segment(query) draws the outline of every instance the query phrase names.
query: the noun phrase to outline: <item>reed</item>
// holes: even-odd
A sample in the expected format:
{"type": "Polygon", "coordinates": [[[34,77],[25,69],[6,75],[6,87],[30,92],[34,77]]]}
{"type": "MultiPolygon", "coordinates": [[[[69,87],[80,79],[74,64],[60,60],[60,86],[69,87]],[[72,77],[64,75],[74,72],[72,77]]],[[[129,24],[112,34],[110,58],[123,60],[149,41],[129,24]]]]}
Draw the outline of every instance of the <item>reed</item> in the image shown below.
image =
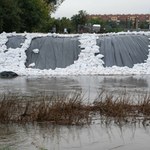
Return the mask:
{"type": "Polygon", "coordinates": [[[90,104],[85,103],[82,98],[80,94],[75,94],[71,96],[54,94],[50,95],[51,96],[45,95],[35,95],[30,97],[20,96],[16,94],[4,94],[0,96],[0,122],[3,123],[18,122],[16,123],[39,122],[49,122],[53,124],[70,125],[80,125],[89,124],[92,122],[92,118],[99,114],[101,118],[110,118],[114,120],[118,120],[128,122],[129,117],[131,121],[142,117],[143,123],[150,119],[150,95],[148,94],[144,96],[140,97],[139,101],[133,101],[131,97],[127,95],[113,96],[112,94],[100,93],[94,102],[90,104]]]}
{"type": "Polygon", "coordinates": [[[65,96],[66,95],[60,96],[59,96],[55,94],[51,96],[46,96],[44,95],[40,97],[40,98],[36,96],[29,98],[29,96],[27,101],[25,98],[21,98],[20,100],[16,100],[16,96],[12,96],[8,95],[7,96],[3,96],[3,98],[0,102],[0,122],[32,122],[36,121],[39,122],[48,121],[55,124],[79,125],[87,123],[90,123],[90,110],[85,109],[86,105],[82,103],[80,95],[76,94],[71,97],[65,96]],[[37,99],[39,100],[37,102],[36,98],[37,99]]]}

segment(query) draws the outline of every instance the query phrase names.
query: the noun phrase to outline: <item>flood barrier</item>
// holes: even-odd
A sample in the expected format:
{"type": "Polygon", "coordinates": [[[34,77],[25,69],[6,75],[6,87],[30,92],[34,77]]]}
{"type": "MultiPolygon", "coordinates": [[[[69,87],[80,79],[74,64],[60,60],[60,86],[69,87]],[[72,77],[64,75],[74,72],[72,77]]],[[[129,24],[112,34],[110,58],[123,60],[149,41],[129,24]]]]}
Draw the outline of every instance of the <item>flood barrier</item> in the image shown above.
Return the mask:
{"type": "Polygon", "coordinates": [[[117,35],[113,36],[109,36],[99,37],[99,40],[98,38],[97,43],[100,48],[100,53],[104,55],[103,59],[105,67],[120,66],[120,67],[127,66],[131,68],[135,64],[139,63],[143,63],[147,60],[148,56],[148,47],[149,41],[147,36],[143,35],[117,35]]]}
{"type": "MultiPolygon", "coordinates": [[[[81,44],[79,40],[79,36],[64,36],[58,37],[60,36],[52,36],[34,37],[31,41],[30,45],[25,52],[27,57],[26,59],[25,66],[28,68],[46,69],[65,68],[70,65],[74,64],[74,61],[77,61],[79,57],[80,52],[83,50],[80,45],[81,44]]],[[[118,66],[122,67],[126,66],[131,68],[135,65],[133,64],[145,63],[148,58],[149,50],[148,52],[149,38],[147,35],[141,34],[127,34],[121,35],[117,34],[113,35],[109,34],[111,35],[96,35],[94,36],[98,36],[96,43],[99,48],[99,53],[95,54],[95,57],[97,54],[101,54],[105,57],[98,59],[102,59],[104,62],[103,66],[106,67],[118,66]]],[[[24,42],[26,38],[25,36],[18,35],[16,36],[8,37],[8,40],[6,44],[7,48],[13,48],[15,51],[15,48],[21,47],[22,43],[24,43],[24,42]]],[[[90,39],[90,35],[89,33],[89,37],[90,39]]]]}

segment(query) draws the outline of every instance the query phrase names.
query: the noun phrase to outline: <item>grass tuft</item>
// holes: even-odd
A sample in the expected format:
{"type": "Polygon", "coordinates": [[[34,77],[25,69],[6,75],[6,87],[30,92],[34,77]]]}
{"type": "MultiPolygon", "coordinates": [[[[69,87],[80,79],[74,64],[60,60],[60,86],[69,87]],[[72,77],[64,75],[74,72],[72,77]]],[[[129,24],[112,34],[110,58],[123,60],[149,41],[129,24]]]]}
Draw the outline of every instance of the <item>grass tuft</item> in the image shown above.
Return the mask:
{"type": "Polygon", "coordinates": [[[54,94],[55,95],[49,96],[44,96],[38,97],[38,101],[36,101],[37,96],[33,96],[35,97],[27,100],[23,99],[19,100],[14,98],[17,98],[9,95],[4,97],[0,102],[0,122],[32,122],[36,121],[39,122],[48,121],[55,124],[75,125],[79,125],[87,123],[90,123],[90,110],[85,109],[86,106],[82,103],[80,96],[77,94],[71,97],[68,97],[64,95],[63,96],[59,96],[54,94]]]}
{"type": "Polygon", "coordinates": [[[64,95],[60,96],[56,94],[52,94],[51,96],[45,95],[35,95],[32,97],[25,97],[17,95],[10,94],[6,95],[4,94],[0,96],[0,122],[3,123],[16,122],[20,123],[35,122],[43,122],[47,121],[53,124],[70,125],[80,125],[89,124],[92,122],[92,118],[96,116],[94,115],[100,114],[101,118],[105,117],[106,118],[110,118],[118,121],[119,120],[126,122],[129,120],[135,120],[139,118],[143,120],[143,124],[150,120],[150,95],[148,94],[142,97],[137,101],[132,101],[132,97],[125,95],[121,95],[117,97],[110,94],[100,93],[97,99],[92,104],[88,104],[84,103],[82,98],[80,94],[75,94],[72,96],[68,96],[64,95]]]}

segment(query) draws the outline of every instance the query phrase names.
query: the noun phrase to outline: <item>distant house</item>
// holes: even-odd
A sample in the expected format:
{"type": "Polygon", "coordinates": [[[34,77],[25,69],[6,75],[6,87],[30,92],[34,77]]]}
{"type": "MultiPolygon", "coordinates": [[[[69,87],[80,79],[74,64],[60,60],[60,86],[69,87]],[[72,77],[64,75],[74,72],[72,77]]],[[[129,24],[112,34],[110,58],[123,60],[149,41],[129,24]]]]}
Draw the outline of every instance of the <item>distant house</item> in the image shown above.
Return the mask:
{"type": "Polygon", "coordinates": [[[120,21],[126,21],[127,19],[131,20],[135,20],[136,17],[140,22],[150,22],[150,14],[107,14],[109,15],[105,14],[104,15],[98,14],[100,15],[96,14],[98,15],[88,15],[88,18],[97,18],[101,19],[105,21],[117,21],[115,22],[120,21]]]}
{"type": "Polygon", "coordinates": [[[125,22],[127,24],[128,22],[132,22],[132,26],[133,24],[135,28],[138,28],[138,24],[144,22],[146,22],[149,26],[149,30],[150,28],[150,14],[108,14],[100,15],[102,14],[98,14],[94,15],[88,15],[88,18],[97,19],[99,19],[105,21],[110,21],[115,22],[119,24],[121,22],[125,22]]]}

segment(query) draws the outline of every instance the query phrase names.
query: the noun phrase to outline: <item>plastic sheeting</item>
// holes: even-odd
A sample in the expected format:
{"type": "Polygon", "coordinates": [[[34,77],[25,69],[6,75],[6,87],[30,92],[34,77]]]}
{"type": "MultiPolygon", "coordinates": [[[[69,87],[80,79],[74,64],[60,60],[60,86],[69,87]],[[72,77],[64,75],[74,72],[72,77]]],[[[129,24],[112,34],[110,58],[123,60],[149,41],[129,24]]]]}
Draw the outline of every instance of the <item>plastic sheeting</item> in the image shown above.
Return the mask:
{"type": "Polygon", "coordinates": [[[6,44],[8,49],[9,48],[14,48],[14,49],[19,47],[20,48],[21,47],[21,43],[24,43],[25,39],[25,37],[24,36],[16,35],[18,36],[14,36],[8,37],[8,42],[6,44]]]}
{"type": "MultiPolygon", "coordinates": [[[[41,69],[47,69],[64,68],[74,63],[74,61],[78,59],[78,56],[81,50],[79,47],[79,42],[77,37],[65,37],[45,36],[47,37],[42,37],[34,38],[31,42],[31,46],[27,49],[26,53],[27,57],[26,63],[26,67],[29,67],[41,69]]],[[[144,35],[140,34],[138,35],[115,35],[103,36],[99,36],[99,39],[97,40],[97,44],[100,48],[100,53],[104,55],[103,62],[104,60],[104,67],[121,66],[127,66],[131,68],[135,64],[140,63],[144,63],[148,56],[148,46],[149,44],[148,37],[144,35]]],[[[21,42],[22,44],[25,40],[24,36],[17,35],[17,36],[8,37],[7,48],[14,48],[14,49],[21,46],[21,42]]]]}
{"type": "Polygon", "coordinates": [[[134,64],[140,63],[144,63],[145,60],[147,60],[148,54],[148,43],[149,45],[148,37],[144,35],[112,35],[110,36],[100,36],[98,40],[97,41],[98,46],[100,46],[100,53],[104,55],[103,62],[104,60],[104,66],[110,67],[115,66],[124,66],[133,67],[134,64]]]}
{"type": "Polygon", "coordinates": [[[58,37],[48,36],[46,37],[36,38],[32,40],[31,44],[29,48],[26,52],[27,56],[26,67],[29,67],[31,63],[32,65],[34,62],[34,66],[32,66],[32,68],[45,69],[55,69],[56,67],[59,68],[64,68],[74,63],[74,61],[78,59],[78,56],[81,50],[80,50],[79,46],[79,42],[77,38],[78,37],[58,37]],[[35,53],[34,50],[37,49],[40,51],[37,53],[35,53]]]}

